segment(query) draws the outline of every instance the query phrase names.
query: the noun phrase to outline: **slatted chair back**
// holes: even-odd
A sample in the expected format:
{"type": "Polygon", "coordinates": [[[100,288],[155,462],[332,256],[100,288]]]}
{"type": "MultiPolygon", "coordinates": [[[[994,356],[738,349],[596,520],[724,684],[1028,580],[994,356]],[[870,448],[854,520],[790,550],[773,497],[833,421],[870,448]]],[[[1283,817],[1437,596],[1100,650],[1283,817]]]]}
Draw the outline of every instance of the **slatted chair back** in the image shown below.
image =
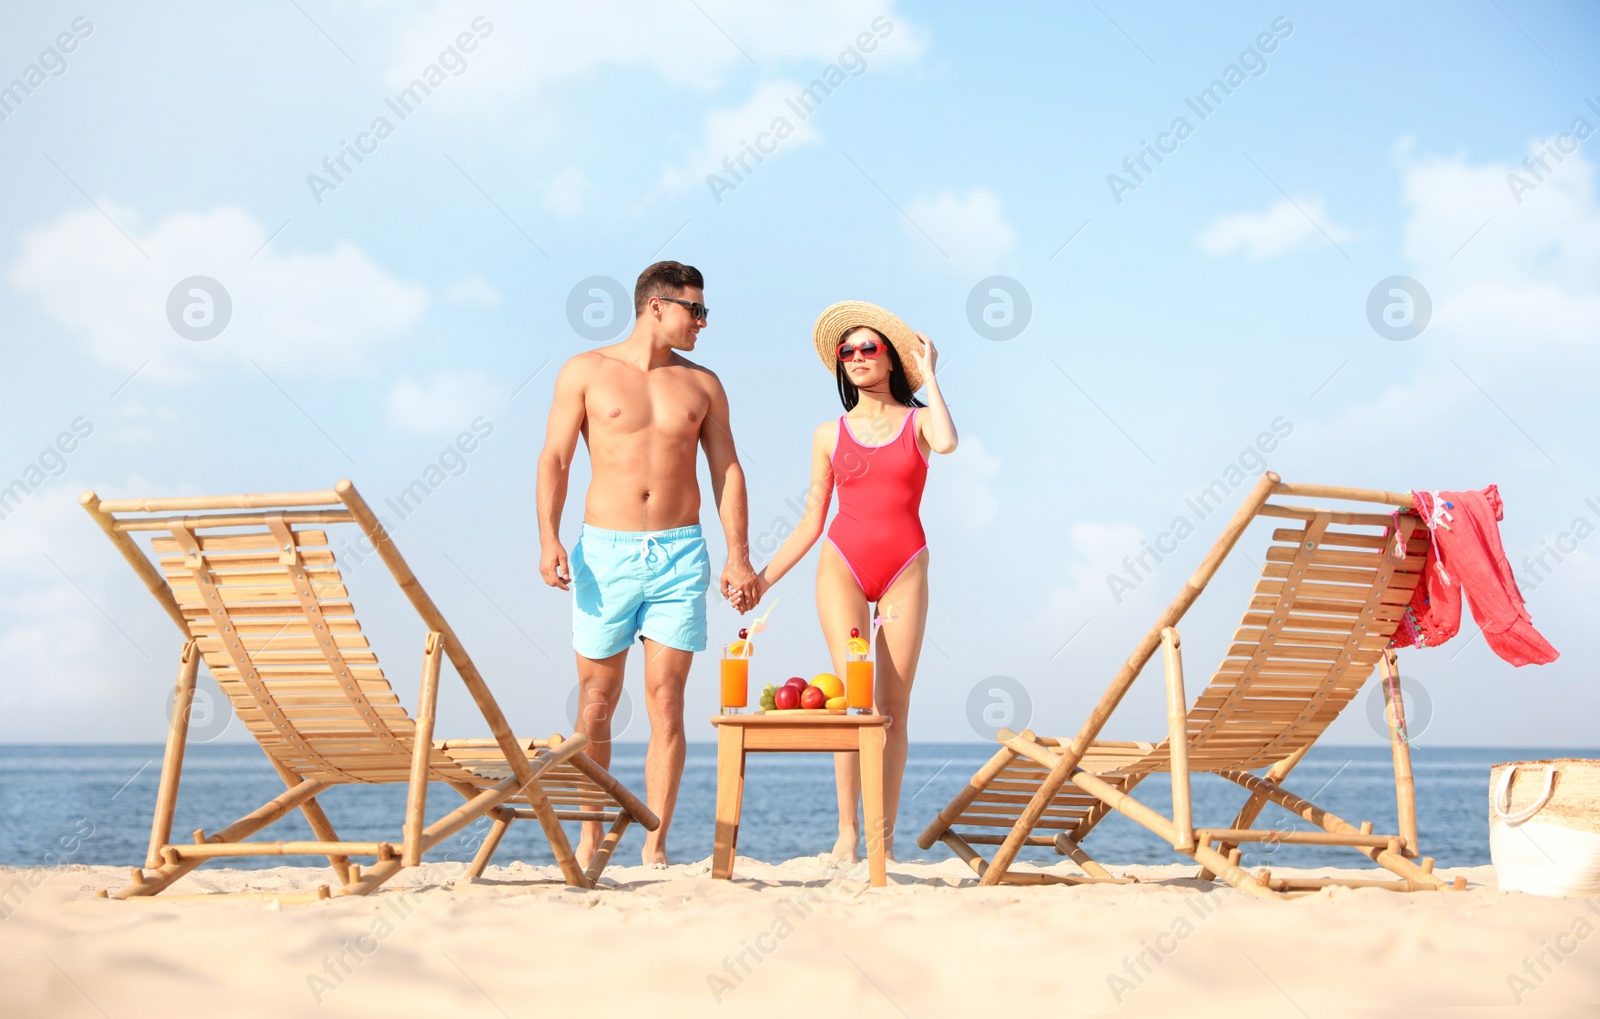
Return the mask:
{"type": "MultiPolygon", "coordinates": [[[[1413,515],[1396,515],[1407,557],[1393,556],[1396,521],[1365,515],[1340,514],[1316,509],[1298,527],[1273,529],[1258,583],[1222,663],[1186,713],[1191,771],[1251,770],[1272,765],[1315,741],[1358,694],[1381,658],[1420,577],[1427,546],[1426,533],[1413,515]]],[[[1027,757],[1016,757],[971,801],[957,823],[984,828],[1009,828],[1047,770],[1027,757]]],[[[1083,758],[1083,767],[1123,787],[1145,774],[1170,770],[1169,742],[1095,740],[1083,758]]],[[[1061,789],[1033,827],[1071,833],[1098,820],[1107,809],[1100,800],[1069,785],[1061,789]]],[[[1040,745],[1057,750],[1063,741],[1050,737],[1035,737],[1040,745]]],[[[973,843],[1000,841],[977,835],[967,837],[973,843]]],[[[1035,836],[1037,844],[1049,844],[1050,836],[1035,836]]]]}
{"type": "Polygon", "coordinates": [[[1380,661],[1419,580],[1428,543],[1416,517],[1398,514],[1399,539],[1406,550],[1405,558],[1395,557],[1395,522],[1373,525],[1336,524],[1331,511],[1317,510],[1297,528],[1276,528],[1248,607],[1219,668],[1188,710],[1189,765],[1193,771],[1250,770],[1268,766],[1317,740],[1359,692],[1380,661]]]}
{"type": "Polygon", "coordinates": [[[1074,737],[1053,738],[1001,729],[996,753],[930,822],[917,841],[925,849],[942,840],[979,874],[981,883],[1113,880],[1078,844],[1112,811],[1119,811],[1202,863],[1201,878],[1219,877],[1254,894],[1270,894],[1266,879],[1249,876],[1237,866],[1237,846],[1248,841],[1296,841],[1353,847],[1400,877],[1398,881],[1367,882],[1408,889],[1447,887],[1418,856],[1415,794],[1399,682],[1390,645],[1425,568],[1428,537],[1407,493],[1287,483],[1270,470],[1257,482],[1187,582],[1124,662],[1074,737]],[[1281,783],[1360,690],[1380,662],[1385,663],[1385,707],[1394,759],[1398,833],[1380,836],[1284,791],[1281,783]],[[1258,516],[1296,521],[1273,530],[1259,580],[1220,666],[1192,704],[1186,700],[1178,624],[1258,516]],[[1100,733],[1157,650],[1164,655],[1167,692],[1167,738],[1158,742],[1101,740],[1100,733]],[[1189,776],[1206,771],[1223,776],[1251,792],[1229,829],[1194,828],[1189,776]],[[1051,845],[1081,864],[1086,878],[1011,872],[1021,847],[1051,845]],[[1259,831],[1250,827],[1270,801],[1324,829],[1319,833],[1259,831]],[[1159,771],[1173,772],[1170,818],[1130,795],[1145,777],[1159,771]],[[1375,504],[1382,512],[1290,505],[1268,501],[1274,496],[1375,504]],[[983,844],[999,845],[986,863],[972,846],[983,844]]]}
{"type": "Polygon", "coordinates": [[[660,821],[646,805],[584,754],[585,736],[519,741],[461,641],[391,541],[381,521],[347,479],[327,491],[112,500],[85,491],[79,501],[187,638],[174,694],[175,722],[168,736],[146,866],[116,897],[155,895],[201,863],[216,856],[324,854],[337,871],[344,894],[366,894],[479,817],[494,819],[467,874],[480,875],[512,820],[537,819],[568,885],[592,888],[627,826],[635,821],[655,831],[660,821]],[[272,801],[191,846],[170,843],[196,671],[201,658],[289,788],[272,801]],[[325,527],[353,524],[386,567],[427,628],[416,720],[400,703],[361,630],[325,527]],[[408,783],[402,843],[342,842],[314,799],[322,790],[344,783],[408,783]],[[492,737],[434,742],[432,734],[442,659],[449,658],[492,737]],[[560,821],[613,821],[587,869],[579,866],[560,821]],[[303,812],[318,841],[271,843],[243,841],[294,808],[303,812]],[[443,781],[468,801],[430,824],[425,822],[428,786],[443,781]],[[347,857],[365,853],[379,858],[364,874],[347,857]],[[154,531],[148,553],[135,538],[154,531]]]}
{"type": "MultiPolygon", "coordinates": [[[[302,778],[341,782],[378,783],[407,781],[411,767],[416,726],[392,689],[361,628],[324,529],[290,526],[283,512],[265,514],[264,526],[243,527],[195,515],[167,523],[168,534],[151,540],[157,564],[215,681],[229,700],[236,715],[272,758],[302,778]]],[[[472,776],[437,749],[429,757],[434,780],[470,781],[472,776]]]]}

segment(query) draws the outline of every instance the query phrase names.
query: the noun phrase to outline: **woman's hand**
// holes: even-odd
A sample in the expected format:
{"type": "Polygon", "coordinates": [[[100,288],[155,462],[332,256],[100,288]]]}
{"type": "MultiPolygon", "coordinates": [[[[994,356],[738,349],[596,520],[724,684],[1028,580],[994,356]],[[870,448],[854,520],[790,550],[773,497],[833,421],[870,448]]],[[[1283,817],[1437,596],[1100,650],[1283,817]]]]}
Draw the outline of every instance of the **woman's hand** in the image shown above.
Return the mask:
{"type": "Polygon", "coordinates": [[[759,599],[755,592],[756,576],[746,557],[735,559],[731,555],[726,564],[720,581],[722,594],[737,612],[743,614],[753,608],[759,599]]]}
{"type": "Polygon", "coordinates": [[[924,334],[920,332],[913,333],[921,343],[920,349],[913,350],[913,358],[924,379],[928,380],[934,377],[937,358],[937,351],[931,340],[924,334]]]}
{"type": "Polygon", "coordinates": [[[927,395],[929,411],[921,416],[921,434],[932,452],[946,455],[957,448],[958,438],[955,427],[934,372],[937,359],[937,351],[932,342],[926,335],[919,332],[914,334],[921,343],[921,350],[914,352],[916,363],[922,371],[927,395]]]}

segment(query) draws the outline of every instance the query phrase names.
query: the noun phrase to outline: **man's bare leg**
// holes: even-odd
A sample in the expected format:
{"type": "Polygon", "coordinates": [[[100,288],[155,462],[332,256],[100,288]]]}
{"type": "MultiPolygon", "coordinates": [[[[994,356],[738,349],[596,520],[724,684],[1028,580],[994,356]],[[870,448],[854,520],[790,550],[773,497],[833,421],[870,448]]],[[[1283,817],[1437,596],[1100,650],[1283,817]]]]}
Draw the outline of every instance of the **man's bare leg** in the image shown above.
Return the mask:
{"type": "MultiPolygon", "coordinates": [[[[628,647],[612,656],[599,660],[576,655],[580,690],[576,731],[588,737],[589,743],[584,752],[601,767],[609,768],[611,755],[612,721],[622,691],[628,647]]],[[[600,822],[584,822],[576,854],[580,866],[587,867],[604,835],[600,822]]]]}
{"type": "Polygon", "coordinates": [[[686,742],[684,727],[684,689],[694,654],[645,639],[645,697],[651,728],[646,757],[646,787],[648,807],[660,818],[659,828],[645,837],[641,858],[646,866],[667,864],[666,843],[685,760],[686,742]]]}

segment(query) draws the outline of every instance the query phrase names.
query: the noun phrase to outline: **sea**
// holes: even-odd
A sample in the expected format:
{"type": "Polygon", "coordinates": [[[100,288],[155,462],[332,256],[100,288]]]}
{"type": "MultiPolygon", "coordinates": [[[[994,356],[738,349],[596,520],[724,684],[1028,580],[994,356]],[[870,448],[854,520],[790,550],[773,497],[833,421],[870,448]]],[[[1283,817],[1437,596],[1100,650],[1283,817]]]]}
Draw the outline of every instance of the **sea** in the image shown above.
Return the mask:
{"type": "MultiPolygon", "coordinates": [[[[160,745],[0,745],[0,866],[141,865],[145,855],[163,750],[160,745]]],[[[1442,868],[1488,865],[1488,784],[1491,765],[1503,761],[1600,756],[1594,749],[1413,747],[1420,848],[1442,868]]],[[[838,831],[831,755],[759,754],[748,758],[739,843],[739,855],[777,863],[830,850],[838,831]]],[[[257,745],[196,744],[188,747],[173,827],[174,840],[187,841],[195,828],[213,833],[281,792],[283,786],[257,745]]],[[[1389,748],[1318,746],[1299,765],[1286,786],[1353,824],[1371,820],[1378,832],[1396,832],[1396,800],[1389,748]]],[[[925,852],[915,845],[916,835],[994,752],[992,743],[914,743],[906,767],[896,849],[900,860],[943,860],[952,854],[940,843],[925,852]]],[[[716,744],[691,742],[666,848],[674,863],[702,861],[711,854],[716,793],[716,744]]],[[[318,798],[342,839],[399,842],[407,788],[397,785],[335,787],[318,798]]],[[[1107,865],[1182,863],[1186,860],[1148,830],[1114,813],[1087,838],[1084,849],[1107,865]]],[[[1282,867],[1367,866],[1368,862],[1351,849],[1274,843],[1245,847],[1245,865],[1282,867]]],[[[1191,783],[1196,826],[1227,827],[1245,797],[1243,790],[1216,776],[1199,776],[1191,783]]],[[[513,823],[493,862],[547,864],[554,861],[536,821],[513,823]]],[[[620,743],[613,750],[612,773],[643,796],[645,745],[620,743]]],[[[313,838],[301,815],[296,811],[253,837],[277,841],[313,838]]],[[[247,857],[228,860],[227,867],[321,866],[320,857],[247,857]]],[[[1170,807],[1170,789],[1164,774],[1145,781],[1134,794],[1163,813],[1170,807]]],[[[451,788],[432,785],[427,806],[430,821],[462,802],[451,788]]],[[[437,849],[431,859],[470,858],[475,832],[471,829],[437,849]]],[[[1270,805],[1257,824],[1281,830],[1310,830],[1310,825],[1270,805]]],[[[615,862],[636,864],[644,833],[635,825],[625,837],[615,862]]],[[[1047,863],[1063,860],[1048,847],[1029,847],[1020,857],[1047,863]]]]}

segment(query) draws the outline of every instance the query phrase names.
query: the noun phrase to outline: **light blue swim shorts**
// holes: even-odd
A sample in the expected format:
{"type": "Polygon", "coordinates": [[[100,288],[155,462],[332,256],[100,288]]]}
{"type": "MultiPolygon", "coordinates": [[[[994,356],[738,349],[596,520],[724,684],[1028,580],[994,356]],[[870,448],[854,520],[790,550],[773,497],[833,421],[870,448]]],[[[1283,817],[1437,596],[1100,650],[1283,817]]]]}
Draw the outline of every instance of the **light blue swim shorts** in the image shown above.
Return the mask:
{"type": "Polygon", "coordinates": [[[577,653],[591,659],[605,659],[627,648],[637,635],[680,650],[700,653],[707,647],[706,605],[711,569],[700,526],[694,525],[664,531],[628,532],[601,529],[585,524],[569,559],[574,589],[573,644],[577,653]]]}

